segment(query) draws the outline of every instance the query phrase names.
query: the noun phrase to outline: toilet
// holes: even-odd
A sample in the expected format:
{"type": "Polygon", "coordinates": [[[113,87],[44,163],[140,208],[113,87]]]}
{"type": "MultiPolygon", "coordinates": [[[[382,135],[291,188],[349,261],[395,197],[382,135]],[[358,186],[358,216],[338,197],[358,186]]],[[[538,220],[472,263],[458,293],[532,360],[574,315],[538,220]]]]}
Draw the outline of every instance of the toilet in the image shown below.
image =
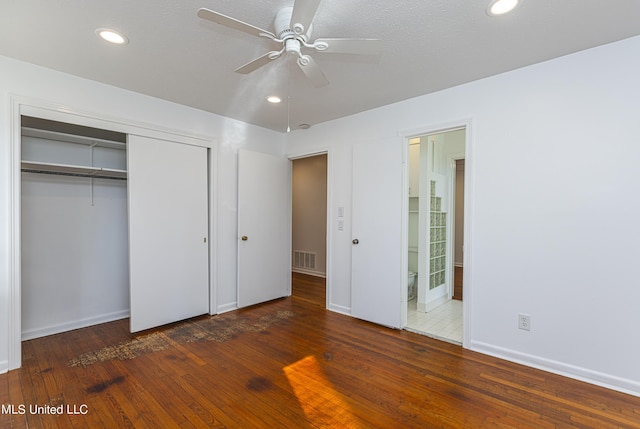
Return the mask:
{"type": "Polygon", "coordinates": [[[411,300],[416,298],[416,279],[417,273],[410,271],[408,273],[408,300],[411,300]]]}

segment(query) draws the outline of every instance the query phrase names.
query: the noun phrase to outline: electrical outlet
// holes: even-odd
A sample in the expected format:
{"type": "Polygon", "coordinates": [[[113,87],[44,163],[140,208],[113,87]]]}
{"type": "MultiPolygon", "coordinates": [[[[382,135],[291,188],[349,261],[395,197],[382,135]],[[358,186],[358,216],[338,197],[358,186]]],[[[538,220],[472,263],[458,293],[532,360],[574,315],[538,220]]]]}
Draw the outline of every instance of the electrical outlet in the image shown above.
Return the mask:
{"type": "Polygon", "coordinates": [[[519,314],[518,317],[518,328],[522,330],[530,331],[531,326],[530,321],[530,315],[524,314],[519,314]]]}

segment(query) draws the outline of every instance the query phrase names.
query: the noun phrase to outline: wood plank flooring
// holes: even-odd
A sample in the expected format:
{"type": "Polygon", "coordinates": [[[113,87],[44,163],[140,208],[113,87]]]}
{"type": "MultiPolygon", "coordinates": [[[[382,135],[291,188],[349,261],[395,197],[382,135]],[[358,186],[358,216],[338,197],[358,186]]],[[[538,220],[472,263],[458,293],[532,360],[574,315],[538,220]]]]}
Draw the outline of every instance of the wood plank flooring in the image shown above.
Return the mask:
{"type": "Polygon", "coordinates": [[[301,299],[313,304],[318,305],[324,308],[326,307],[326,282],[325,278],[300,273],[292,272],[292,295],[297,298],[301,299]]]}
{"type": "Polygon", "coordinates": [[[128,319],[23,342],[23,368],[0,375],[0,428],[343,428],[640,428],[640,398],[634,397],[479,354],[448,343],[404,331],[388,329],[323,309],[307,300],[295,296],[212,317],[203,317],[137,335],[128,334],[128,319]],[[36,405],[50,409],[62,406],[63,414],[31,414],[29,408],[36,405]],[[20,414],[20,405],[26,406],[25,414],[20,414]],[[13,405],[16,414],[8,413],[13,405]]]}

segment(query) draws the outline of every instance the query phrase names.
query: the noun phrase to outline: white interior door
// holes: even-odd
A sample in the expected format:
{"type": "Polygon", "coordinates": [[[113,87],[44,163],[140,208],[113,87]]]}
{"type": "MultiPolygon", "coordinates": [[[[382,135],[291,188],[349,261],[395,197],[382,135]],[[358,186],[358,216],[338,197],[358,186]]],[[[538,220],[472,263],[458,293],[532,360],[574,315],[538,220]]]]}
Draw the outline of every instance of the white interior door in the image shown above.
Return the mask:
{"type": "Polygon", "coordinates": [[[208,215],[207,148],[200,147],[137,136],[129,135],[127,152],[128,160],[128,180],[130,280],[131,333],[203,314],[209,312],[208,227],[208,215]]]}
{"type": "Polygon", "coordinates": [[[239,150],[238,177],[238,307],[244,307],[289,295],[291,278],[291,207],[290,203],[291,187],[291,168],[289,159],[256,152],[239,150]]]}
{"type": "Polygon", "coordinates": [[[355,145],[353,151],[352,281],[352,316],[390,327],[401,328],[401,298],[402,274],[401,264],[402,256],[401,216],[402,210],[401,200],[402,192],[402,152],[401,141],[379,141],[355,145]]]}

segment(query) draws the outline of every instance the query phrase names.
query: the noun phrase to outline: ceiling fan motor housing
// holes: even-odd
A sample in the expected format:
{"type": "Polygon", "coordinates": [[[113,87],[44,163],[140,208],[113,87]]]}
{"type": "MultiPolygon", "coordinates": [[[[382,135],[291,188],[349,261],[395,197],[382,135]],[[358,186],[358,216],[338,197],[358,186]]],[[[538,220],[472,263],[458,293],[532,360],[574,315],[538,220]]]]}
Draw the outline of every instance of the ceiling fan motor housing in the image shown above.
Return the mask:
{"type": "Polygon", "coordinates": [[[301,42],[294,38],[290,38],[285,40],[285,50],[288,54],[297,56],[301,56],[301,51],[300,53],[301,46],[301,42]]]}

